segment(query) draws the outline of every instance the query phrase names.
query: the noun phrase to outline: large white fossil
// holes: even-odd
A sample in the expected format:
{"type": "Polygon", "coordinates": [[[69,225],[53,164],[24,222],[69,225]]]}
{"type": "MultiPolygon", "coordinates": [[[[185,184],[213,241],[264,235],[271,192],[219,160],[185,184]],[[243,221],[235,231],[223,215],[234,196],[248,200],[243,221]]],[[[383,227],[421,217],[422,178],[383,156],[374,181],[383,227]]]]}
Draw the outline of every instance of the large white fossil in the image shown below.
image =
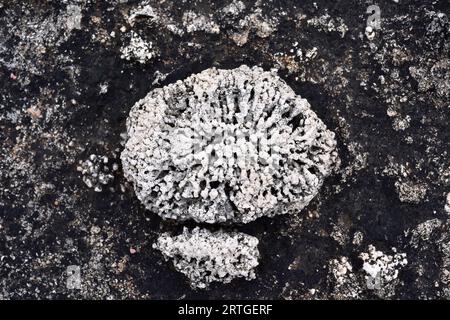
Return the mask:
{"type": "Polygon", "coordinates": [[[152,90],[147,96],[134,105],[127,120],[128,139],[121,157],[126,178],[132,182],[137,196],[147,209],[157,212],[161,217],[184,220],[193,219],[198,222],[215,223],[229,221],[246,223],[262,216],[271,216],[299,210],[305,207],[318,192],[324,180],[339,162],[334,135],[310,108],[308,102],[295,93],[288,85],[273,72],[267,72],[258,67],[243,66],[231,70],[209,69],[172,84],[152,90]]]}

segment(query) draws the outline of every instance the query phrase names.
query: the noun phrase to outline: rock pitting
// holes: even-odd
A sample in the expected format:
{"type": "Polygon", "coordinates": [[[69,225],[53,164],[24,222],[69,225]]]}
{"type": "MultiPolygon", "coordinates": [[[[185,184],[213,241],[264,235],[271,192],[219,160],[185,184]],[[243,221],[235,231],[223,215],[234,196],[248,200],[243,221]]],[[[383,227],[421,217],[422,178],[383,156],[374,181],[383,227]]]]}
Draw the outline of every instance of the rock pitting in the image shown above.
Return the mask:
{"type": "Polygon", "coordinates": [[[303,209],[318,192],[324,180],[339,162],[334,135],[310,108],[309,103],[298,95],[281,79],[274,72],[267,72],[258,67],[250,68],[244,65],[232,70],[209,69],[172,84],[152,90],[147,96],[134,105],[127,120],[128,140],[121,157],[126,178],[133,182],[136,195],[146,208],[157,213],[164,218],[184,220],[192,219],[198,222],[215,223],[228,221],[246,223],[262,216],[272,216],[303,209]]]}

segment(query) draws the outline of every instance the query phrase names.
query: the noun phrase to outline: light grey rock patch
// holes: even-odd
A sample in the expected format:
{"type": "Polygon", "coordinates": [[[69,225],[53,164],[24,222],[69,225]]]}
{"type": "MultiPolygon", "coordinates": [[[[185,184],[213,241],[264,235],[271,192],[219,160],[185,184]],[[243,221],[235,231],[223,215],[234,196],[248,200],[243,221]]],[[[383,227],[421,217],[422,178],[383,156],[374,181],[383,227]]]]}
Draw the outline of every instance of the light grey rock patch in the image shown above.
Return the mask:
{"type": "Polygon", "coordinates": [[[185,227],[182,234],[178,236],[172,236],[166,233],[162,234],[153,246],[155,249],[160,250],[166,259],[173,259],[174,268],[188,277],[193,288],[206,288],[213,281],[227,283],[236,278],[244,278],[247,280],[251,280],[255,278],[255,273],[254,268],[258,265],[259,253],[257,246],[259,239],[243,233],[235,232],[228,233],[221,230],[213,233],[207,230],[197,227],[190,231],[185,227]]]}
{"type": "Polygon", "coordinates": [[[339,17],[333,18],[328,13],[324,14],[324,15],[307,20],[307,25],[315,27],[319,30],[325,32],[338,32],[343,39],[348,29],[348,28],[343,19],[339,17]]]}
{"type": "Polygon", "coordinates": [[[161,29],[165,29],[176,35],[180,36],[184,34],[185,31],[183,30],[181,25],[179,26],[174,20],[171,16],[169,12],[164,12],[164,11],[152,6],[148,1],[144,1],[139,5],[131,10],[130,10],[128,18],[128,23],[132,26],[134,26],[135,22],[140,19],[145,19],[148,24],[154,25],[161,29]]]}
{"type": "Polygon", "coordinates": [[[388,297],[393,295],[395,291],[395,288],[399,281],[398,279],[399,271],[408,264],[405,253],[397,253],[396,249],[392,247],[393,255],[386,254],[381,251],[377,250],[375,246],[369,244],[368,251],[361,253],[359,257],[363,260],[363,266],[362,268],[366,275],[365,276],[367,288],[374,291],[379,297],[388,297]]]}
{"type": "Polygon", "coordinates": [[[447,213],[450,214],[450,191],[448,194],[447,192],[446,198],[446,202],[444,208],[447,213]]]}
{"type": "Polygon", "coordinates": [[[442,225],[442,221],[438,218],[434,219],[428,220],[416,226],[411,232],[411,238],[410,242],[411,246],[415,249],[418,249],[420,245],[422,245],[430,240],[430,238],[433,232],[442,225]]]}
{"type": "Polygon", "coordinates": [[[431,62],[427,61],[420,66],[412,66],[408,69],[411,75],[418,83],[418,92],[426,92],[430,90],[435,90],[437,95],[442,98],[448,98],[450,95],[450,75],[448,71],[450,67],[450,59],[443,59],[436,62],[431,62]]]}
{"type": "Polygon", "coordinates": [[[140,17],[144,17],[148,18],[151,22],[158,22],[160,18],[159,17],[158,13],[156,11],[152,6],[148,4],[143,4],[145,5],[139,6],[139,7],[132,10],[131,9],[130,15],[128,18],[128,22],[132,25],[133,25],[136,19],[140,17]]]}
{"type": "Polygon", "coordinates": [[[192,11],[188,11],[183,14],[182,21],[183,25],[187,32],[190,33],[201,31],[208,32],[206,33],[216,34],[220,32],[220,28],[218,24],[213,21],[212,17],[203,15],[202,14],[198,14],[192,11]]]}
{"type": "Polygon", "coordinates": [[[426,195],[427,189],[426,185],[419,183],[415,183],[409,180],[403,181],[401,179],[395,182],[395,186],[399,196],[400,201],[410,203],[419,203],[425,199],[426,195]]]}
{"type": "MultiPolygon", "coordinates": [[[[57,10],[43,12],[40,8],[44,6],[38,6],[25,0],[19,20],[15,20],[15,16],[13,10],[7,6],[3,9],[2,16],[5,26],[0,31],[0,64],[12,70],[22,71],[28,74],[42,75],[46,63],[49,63],[47,55],[69,39],[73,31],[82,29],[82,21],[84,5],[82,3],[78,4],[68,4],[65,9],[60,12],[57,10]],[[8,54],[9,42],[14,43],[15,50],[13,55],[8,54]]],[[[63,64],[66,60],[66,56],[62,56],[51,62],[56,66],[63,64]]]]}
{"type": "Polygon", "coordinates": [[[121,58],[129,61],[132,60],[137,61],[142,64],[144,64],[148,62],[154,58],[158,55],[157,50],[152,42],[148,42],[143,39],[132,30],[130,38],[130,41],[128,45],[121,48],[121,58]]]}
{"type": "Polygon", "coordinates": [[[67,7],[66,20],[65,25],[66,23],[66,29],[67,29],[69,33],[74,29],[81,29],[82,12],[82,8],[80,6],[74,5],[68,5],[67,7]]]}
{"type": "Polygon", "coordinates": [[[135,193],[147,209],[157,212],[161,217],[183,220],[192,219],[198,222],[215,223],[229,221],[246,223],[260,217],[301,211],[318,192],[324,180],[339,163],[334,135],[310,108],[309,103],[298,95],[273,72],[266,72],[257,67],[242,66],[236,69],[222,70],[212,68],[162,88],[155,89],[134,105],[127,120],[128,141],[121,156],[125,177],[134,184],[135,193]]]}
{"type": "Polygon", "coordinates": [[[234,0],[229,4],[223,8],[222,8],[221,12],[225,15],[236,16],[245,10],[246,6],[245,5],[242,1],[236,0],[234,0]]]}
{"type": "Polygon", "coordinates": [[[357,274],[353,273],[353,268],[348,258],[344,256],[342,256],[335,259],[330,260],[328,265],[330,282],[334,283],[333,290],[333,298],[338,300],[347,299],[356,299],[360,294],[362,290],[360,284],[359,278],[357,274]]]}
{"type": "MultiPolygon", "coordinates": [[[[230,34],[230,38],[239,46],[242,46],[248,42],[249,36],[252,32],[261,38],[267,38],[276,31],[279,23],[278,19],[275,17],[270,17],[263,14],[261,8],[255,8],[252,13],[237,21],[235,26],[233,23],[233,29],[236,27],[237,31],[230,34]]],[[[230,7],[228,6],[223,9],[224,17],[234,16],[228,11],[230,7]]],[[[242,11],[246,8],[238,5],[234,11],[237,17],[238,10],[242,11]]],[[[229,22],[224,24],[229,25],[229,22]]]]}

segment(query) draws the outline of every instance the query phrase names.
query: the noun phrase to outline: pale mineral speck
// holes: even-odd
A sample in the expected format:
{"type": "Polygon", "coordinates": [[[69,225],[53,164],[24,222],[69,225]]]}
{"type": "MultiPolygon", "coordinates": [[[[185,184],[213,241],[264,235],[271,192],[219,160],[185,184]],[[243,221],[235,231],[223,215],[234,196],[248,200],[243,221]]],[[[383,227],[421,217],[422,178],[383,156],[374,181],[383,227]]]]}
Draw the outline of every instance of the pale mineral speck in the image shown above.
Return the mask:
{"type": "Polygon", "coordinates": [[[365,30],[365,34],[368,40],[371,41],[374,39],[376,34],[374,30],[371,26],[367,26],[365,30]]]}

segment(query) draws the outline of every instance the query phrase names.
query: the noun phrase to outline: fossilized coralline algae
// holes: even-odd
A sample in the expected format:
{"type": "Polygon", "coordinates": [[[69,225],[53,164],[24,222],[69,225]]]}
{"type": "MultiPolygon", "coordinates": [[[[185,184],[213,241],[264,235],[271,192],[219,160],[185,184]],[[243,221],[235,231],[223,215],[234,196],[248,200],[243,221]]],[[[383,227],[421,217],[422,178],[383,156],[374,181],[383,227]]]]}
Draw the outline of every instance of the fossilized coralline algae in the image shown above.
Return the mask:
{"type": "Polygon", "coordinates": [[[133,184],[138,198],[148,209],[156,212],[163,217],[183,220],[192,219],[198,222],[212,223],[230,221],[246,223],[262,216],[270,216],[303,209],[317,193],[325,177],[329,175],[338,161],[334,133],[330,131],[311,109],[307,101],[294,93],[290,87],[273,72],[264,72],[261,68],[242,66],[231,70],[209,69],[172,84],[152,90],[147,96],[134,105],[127,120],[128,141],[121,156],[125,175],[133,184]]]}
{"type": "Polygon", "coordinates": [[[181,235],[173,237],[166,233],[161,235],[154,245],[154,248],[160,250],[166,259],[172,258],[174,266],[178,271],[184,274],[189,278],[192,287],[205,288],[213,281],[228,283],[235,278],[243,277],[248,280],[255,279],[255,274],[254,269],[258,264],[259,252],[257,248],[258,242],[257,238],[243,233],[235,232],[228,233],[221,230],[213,233],[207,230],[196,227],[191,232],[185,227],[181,235]]]}

